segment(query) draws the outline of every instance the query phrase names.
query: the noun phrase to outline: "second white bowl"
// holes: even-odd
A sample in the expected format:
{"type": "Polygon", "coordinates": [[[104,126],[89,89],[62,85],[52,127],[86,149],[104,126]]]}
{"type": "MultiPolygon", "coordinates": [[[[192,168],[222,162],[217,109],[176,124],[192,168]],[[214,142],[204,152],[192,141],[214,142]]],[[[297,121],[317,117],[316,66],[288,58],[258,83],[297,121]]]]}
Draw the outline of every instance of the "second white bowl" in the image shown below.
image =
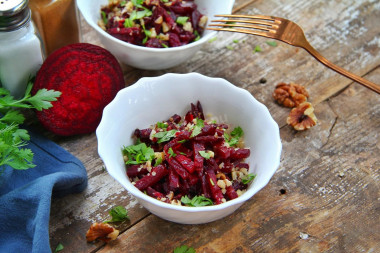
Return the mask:
{"type": "MultiPolygon", "coordinates": [[[[150,48],[134,45],[115,38],[100,28],[97,23],[100,18],[100,10],[102,6],[107,4],[109,0],[77,0],[76,2],[79,10],[88,24],[95,30],[105,48],[113,54],[122,62],[128,65],[141,69],[154,70],[170,68],[180,64],[194,56],[196,52],[200,49],[203,44],[216,35],[216,31],[205,30],[203,34],[199,40],[183,46],[170,48],[150,48]]],[[[199,11],[210,19],[214,17],[215,14],[230,14],[232,11],[234,0],[195,0],[199,11]]]]}

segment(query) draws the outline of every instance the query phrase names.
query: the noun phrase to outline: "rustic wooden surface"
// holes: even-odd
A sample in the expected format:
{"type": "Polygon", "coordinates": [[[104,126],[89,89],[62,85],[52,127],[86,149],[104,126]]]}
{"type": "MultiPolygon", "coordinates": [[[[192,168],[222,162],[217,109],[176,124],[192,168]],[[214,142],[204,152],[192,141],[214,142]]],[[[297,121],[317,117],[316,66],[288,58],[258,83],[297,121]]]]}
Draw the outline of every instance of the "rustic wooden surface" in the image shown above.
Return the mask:
{"type": "MultiPolygon", "coordinates": [[[[221,220],[201,225],[181,225],[163,220],[149,213],[114,180],[107,174],[97,153],[97,142],[95,134],[66,138],[52,137],[62,146],[80,159],[88,170],[89,186],[83,193],[53,200],[50,223],[51,246],[53,251],[59,242],[65,246],[63,252],[171,252],[178,246],[187,245],[201,252],[378,252],[380,245],[380,206],[379,202],[380,150],[380,96],[324,67],[303,50],[278,42],[278,46],[272,47],[266,44],[269,39],[240,34],[228,33],[218,33],[216,41],[207,44],[190,60],[175,68],[159,71],[142,71],[123,65],[126,85],[131,85],[143,76],[155,76],[170,72],[182,73],[195,72],[214,77],[221,77],[251,92],[258,100],[266,105],[279,125],[283,147],[280,167],[268,185],[233,214],[221,220]],[[292,81],[307,86],[319,123],[309,131],[297,132],[286,125],[286,118],[290,110],[279,106],[270,97],[276,83],[292,81]],[[117,225],[122,232],[118,239],[106,245],[102,243],[87,243],[85,239],[86,231],[93,222],[100,222],[109,218],[108,211],[116,205],[126,206],[131,220],[117,225]],[[262,48],[262,52],[253,52],[257,44],[262,48]],[[300,238],[300,233],[307,234],[308,238],[300,238]],[[260,78],[266,78],[266,83],[259,83],[260,78]]],[[[236,0],[234,12],[245,14],[263,14],[284,17],[296,22],[303,28],[310,43],[321,53],[334,63],[374,82],[380,84],[380,1],[298,0],[236,0]]],[[[99,45],[99,40],[83,22],[83,41],[99,45]]]]}

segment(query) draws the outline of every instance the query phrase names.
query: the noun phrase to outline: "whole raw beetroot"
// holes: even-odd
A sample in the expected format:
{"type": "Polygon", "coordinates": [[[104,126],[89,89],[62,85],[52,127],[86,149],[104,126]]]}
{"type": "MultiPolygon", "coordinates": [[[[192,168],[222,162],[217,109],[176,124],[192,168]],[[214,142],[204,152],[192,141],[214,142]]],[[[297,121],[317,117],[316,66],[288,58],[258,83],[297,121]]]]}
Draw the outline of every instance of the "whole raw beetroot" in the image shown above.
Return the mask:
{"type": "Polygon", "coordinates": [[[45,110],[36,112],[38,118],[45,128],[58,135],[66,136],[90,133],[95,131],[101,119],[103,108],[114,98],[118,91],[125,86],[121,67],[115,57],[108,51],[98,46],[85,43],[76,43],[58,49],[47,58],[38,72],[36,78],[32,92],[33,95],[40,89],[44,88],[57,90],[63,92],[58,101],[52,102],[53,107],[48,110],[45,110]]]}

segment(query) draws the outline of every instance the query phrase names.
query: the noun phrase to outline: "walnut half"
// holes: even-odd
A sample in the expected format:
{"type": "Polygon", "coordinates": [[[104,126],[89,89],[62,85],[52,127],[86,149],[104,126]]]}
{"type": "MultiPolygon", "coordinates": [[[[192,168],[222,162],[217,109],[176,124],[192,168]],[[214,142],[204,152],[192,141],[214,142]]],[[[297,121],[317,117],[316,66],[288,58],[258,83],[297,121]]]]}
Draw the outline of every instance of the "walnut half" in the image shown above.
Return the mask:
{"type": "Polygon", "coordinates": [[[295,107],[304,102],[306,102],[309,95],[305,88],[302,86],[298,84],[292,83],[292,82],[288,84],[282,82],[277,85],[272,95],[275,100],[281,105],[291,108],[295,107]]]}
{"type": "Polygon", "coordinates": [[[293,127],[294,129],[298,131],[308,129],[313,126],[317,124],[317,119],[314,113],[314,109],[310,102],[303,102],[305,103],[301,103],[298,107],[292,109],[287,119],[287,123],[293,127]]]}
{"type": "Polygon", "coordinates": [[[119,230],[116,229],[110,225],[105,223],[94,223],[87,232],[86,237],[87,242],[91,242],[97,240],[97,239],[104,242],[108,242],[117,238],[119,234],[119,230]]]}

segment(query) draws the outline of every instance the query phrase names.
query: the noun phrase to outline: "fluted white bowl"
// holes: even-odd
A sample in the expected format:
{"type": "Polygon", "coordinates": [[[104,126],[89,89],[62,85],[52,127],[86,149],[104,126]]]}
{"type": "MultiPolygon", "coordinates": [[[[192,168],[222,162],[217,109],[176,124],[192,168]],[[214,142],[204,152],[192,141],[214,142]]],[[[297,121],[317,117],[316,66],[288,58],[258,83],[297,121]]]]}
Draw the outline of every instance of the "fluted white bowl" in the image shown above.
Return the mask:
{"type": "MultiPolygon", "coordinates": [[[[118,58],[122,62],[126,64],[140,69],[155,70],[170,68],[182,63],[194,56],[196,52],[200,49],[202,45],[216,35],[216,31],[205,30],[200,39],[199,40],[183,46],[170,48],[150,48],[134,45],[115,38],[100,28],[97,23],[100,18],[100,11],[101,7],[107,4],[109,0],[77,0],[76,3],[80,12],[86,21],[96,32],[105,48],[118,58]]],[[[199,11],[210,19],[214,17],[215,14],[230,14],[232,11],[234,0],[195,0],[199,11]]]]}
{"type": "Polygon", "coordinates": [[[157,77],[146,77],[142,78],[134,84],[121,90],[114,99],[104,110],[102,119],[96,131],[98,142],[98,152],[109,174],[116,180],[146,208],[152,213],[164,219],[178,223],[191,224],[197,224],[210,222],[226,216],[233,212],[267,184],[279,166],[281,150],[281,144],[278,125],[273,119],[265,106],[259,102],[247,91],[237,87],[224,79],[208,77],[195,73],[187,74],[167,74],[157,77]],[[189,110],[190,104],[199,100],[201,102],[205,115],[210,114],[220,123],[227,123],[233,127],[241,126],[244,131],[244,138],[245,146],[251,148],[251,156],[246,160],[250,166],[249,172],[257,176],[242,196],[219,205],[200,207],[177,206],[162,202],[151,197],[138,190],[130,181],[126,173],[126,169],[121,151],[122,147],[133,144],[132,134],[136,128],[147,128],[156,122],[164,120],[175,114],[183,115],[189,110]]]}

